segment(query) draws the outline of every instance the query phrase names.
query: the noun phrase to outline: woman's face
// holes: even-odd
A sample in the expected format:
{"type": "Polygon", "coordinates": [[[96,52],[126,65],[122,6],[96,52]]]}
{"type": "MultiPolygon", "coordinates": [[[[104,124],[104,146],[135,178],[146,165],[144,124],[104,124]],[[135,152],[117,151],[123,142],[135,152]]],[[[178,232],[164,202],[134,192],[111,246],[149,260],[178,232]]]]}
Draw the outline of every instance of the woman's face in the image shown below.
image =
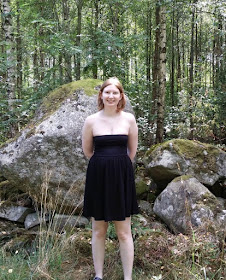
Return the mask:
{"type": "Polygon", "coordinates": [[[119,90],[116,86],[112,84],[113,85],[109,85],[103,89],[102,96],[101,96],[104,106],[117,107],[118,103],[121,99],[122,98],[121,94],[119,90]]]}

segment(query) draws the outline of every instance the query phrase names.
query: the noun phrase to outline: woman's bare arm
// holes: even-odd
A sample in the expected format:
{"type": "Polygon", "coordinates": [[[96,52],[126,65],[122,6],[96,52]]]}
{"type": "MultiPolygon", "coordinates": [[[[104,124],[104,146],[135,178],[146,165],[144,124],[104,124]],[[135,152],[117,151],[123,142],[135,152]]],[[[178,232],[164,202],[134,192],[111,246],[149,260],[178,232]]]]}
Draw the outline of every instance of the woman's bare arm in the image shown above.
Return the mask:
{"type": "Polygon", "coordinates": [[[128,154],[131,160],[133,160],[136,154],[138,143],[138,129],[135,118],[131,113],[129,117],[130,127],[128,137],[128,154]]]}
{"type": "Polygon", "coordinates": [[[92,119],[90,116],[86,118],[83,128],[82,133],[82,145],[83,151],[86,157],[90,158],[93,154],[93,140],[92,123],[92,119]]]}

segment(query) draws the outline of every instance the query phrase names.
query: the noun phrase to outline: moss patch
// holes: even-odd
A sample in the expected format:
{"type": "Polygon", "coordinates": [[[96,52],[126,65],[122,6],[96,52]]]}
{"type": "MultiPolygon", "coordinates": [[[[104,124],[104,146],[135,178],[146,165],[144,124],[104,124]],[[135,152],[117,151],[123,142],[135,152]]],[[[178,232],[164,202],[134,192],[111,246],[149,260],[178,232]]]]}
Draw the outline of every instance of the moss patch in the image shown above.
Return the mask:
{"type": "Polygon", "coordinates": [[[144,181],[140,179],[140,181],[139,179],[136,183],[136,193],[138,197],[145,193],[147,193],[149,190],[149,186],[147,186],[147,185],[144,181]]]}
{"type": "Polygon", "coordinates": [[[216,172],[217,170],[216,166],[217,156],[220,154],[221,150],[212,145],[195,141],[184,139],[172,139],[174,140],[169,140],[163,143],[152,146],[146,153],[145,156],[148,157],[152,156],[154,157],[157,153],[161,153],[164,150],[174,151],[180,156],[183,158],[194,161],[201,167],[200,171],[208,169],[213,171],[216,172]]]}
{"type": "Polygon", "coordinates": [[[194,176],[188,175],[183,175],[178,177],[175,178],[175,180],[174,178],[172,182],[185,181],[193,177],[194,176]]]}
{"type": "Polygon", "coordinates": [[[213,212],[215,216],[219,213],[222,211],[220,210],[222,210],[220,205],[216,197],[214,196],[210,193],[207,192],[203,194],[199,202],[200,205],[207,205],[213,212]]]}
{"type": "MultiPolygon", "coordinates": [[[[75,100],[77,99],[77,94],[73,94],[80,90],[84,90],[85,94],[89,96],[91,96],[98,93],[97,87],[101,85],[103,82],[102,80],[94,79],[85,79],[83,80],[75,81],[61,86],[57,88],[50,92],[47,96],[43,98],[42,102],[38,111],[39,113],[42,112],[43,117],[37,121],[37,118],[34,117],[34,121],[32,123],[32,121],[26,126],[31,130],[27,133],[26,138],[28,138],[35,134],[35,129],[36,129],[35,125],[37,125],[41,122],[48,116],[55,112],[60,106],[65,99],[70,97],[71,98],[75,100]]],[[[21,132],[20,132],[13,138],[9,139],[4,143],[0,144],[0,148],[4,148],[5,147],[10,143],[17,139],[21,134],[21,132]]]]}
{"type": "Polygon", "coordinates": [[[89,79],[84,79],[86,80],[82,80],[76,81],[63,85],[56,89],[52,91],[44,98],[42,103],[40,107],[40,109],[44,114],[48,114],[53,112],[57,110],[62,102],[67,98],[70,97],[77,99],[76,93],[73,97],[73,93],[74,93],[79,90],[84,90],[85,94],[89,95],[87,96],[91,96],[98,93],[96,92],[98,92],[95,88],[103,83],[101,80],[89,79]]]}

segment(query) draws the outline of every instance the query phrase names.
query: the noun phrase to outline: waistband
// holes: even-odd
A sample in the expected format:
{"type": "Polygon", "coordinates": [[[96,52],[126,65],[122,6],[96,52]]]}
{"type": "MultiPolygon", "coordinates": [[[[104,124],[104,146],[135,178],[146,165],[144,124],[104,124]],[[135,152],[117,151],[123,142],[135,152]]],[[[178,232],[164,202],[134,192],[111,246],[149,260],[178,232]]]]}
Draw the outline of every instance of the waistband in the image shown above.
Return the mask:
{"type": "Polygon", "coordinates": [[[123,147],[117,146],[113,146],[109,147],[96,147],[94,152],[94,156],[112,156],[127,155],[127,147],[121,146],[123,147]]]}

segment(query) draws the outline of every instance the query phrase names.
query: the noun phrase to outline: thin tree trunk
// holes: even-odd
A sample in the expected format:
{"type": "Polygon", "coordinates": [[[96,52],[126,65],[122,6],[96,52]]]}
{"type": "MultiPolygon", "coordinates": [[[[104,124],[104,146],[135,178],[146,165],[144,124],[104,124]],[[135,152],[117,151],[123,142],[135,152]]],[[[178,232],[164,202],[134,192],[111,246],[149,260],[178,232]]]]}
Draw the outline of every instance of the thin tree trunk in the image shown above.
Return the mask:
{"type": "MultiPolygon", "coordinates": [[[[6,77],[5,81],[7,98],[8,98],[8,108],[12,115],[14,114],[15,89],[15,79],[14,58],[14,41],[13,30],[11,13],[10,0],[2,0],[3,21],[2,25],[3,29],[3,33],[6,44],[6,66],[7,64],[6,73],[6,77]]],[[[15,134],[15,125],[11,123],[10,124],[10,135],[12,138],[15,134]]]]}
{"type": "Polygon", "coordinates": [[[63,66],[62,68],[63,58],[61,52],[59,55],[59,76],[60,84],[63,84],[64,83],[63,78],[63,66]]]}
{"type": "MultiPolygon", "coordinates": [[[[42,48],[40,48],[40,57],[39,55],[40,59],[40,70],[41,68],[40,75],[40,80],[42,81],[44,80],[45,70],[45,54],[42,48]]],[[[42,37],[41,33],[42,35],[42,31],[39,32],[41,32],[40,34],[42,37]]]]}
{"type": "Polygon", "coordinates": [[[193,89],[194,75],[193,70],[194,72],[194,36],[195,18],[195,7],[192,7],[192,13],[191,30],[191,34],[190,53],[190,60],[189,79],[189,110],[190,126],[190,130],[189,139],[194,139],[194,128],[193,109],[193,89]]]}
{"type": "MultiPolygon", "coordinates": [[[[76,39],[76,45],[79,49],[80,48],[81,42],[81,37],[82,19],[82,9],[84,1],[85,0],[78,0],[76,1],[77,9],[77,22],[76,39]]],[[[81,72],[81,54],[78,52],[75,57],[76,60],[75,67],[76,80],[80,80],[81,72]]]]}
{"type": "MultiPolygon", "coordinates": [[[[69,18],[70,20],[69,9],[68,0],[64,0],[62,1],[63,11],[63,28],[65,33],[66,33],[68,37],[70,33],[70,27],[69,18]]],[[[72,69],[71,60],[71,56],[66,49],[64,53],[65,69],[65,82],[67,83],[72,81],[72,69]]]]}
{"type": "Polygon", "coordinates": [[[181,85],[183,88],[185,78],[186,76],[186,69],[185,54],[185,45],[184,30],[184,21],[182,21],[182,66],[183,64],[182,71],[182,76],[183,80],[181,85]]]}
{"type": "Polygon", "coordinates": [[[175,4],[173,1],[173,9],[171,25],[171,56],[172,54],[171,61],[171,85],[170,89],[171,93],[171,105],[174,106],[175,106],[174,87],[174,82],[175,84],[174,78],[175,72],[174,68],[175,64],[175,59],[174,42],[174,29],[175,23],[174,12],[175,4]]]}
{"type": "MultiPolygon", "coordinates": [[[[155,27],[156,25],[155,34],[155,44],[154,49],[153,64],[152,77],[153,81],[152,94],[152,102],[151,113],[152,119],[150,122],[149,127],[150,125],[150,130],[153,130],[155,123],[156,116],[157,112],[157,94],[159,91],[159,79],[158,75],[159,71],[160,51],[159,49],[160,35],[160,17],[159,6],[156,2],[155,15],[155,27]]],[[[150,139],[150,144],[153,144],[154,139],[150,139]]]]}
{"type": "Polygon", "coordinates": [[[37,23],[34,23],[34,29],[35,37],[34,39],[35,47],[33,55],[33,67],[34,83],[34,89],[37,89],[39,80],[40,79],[39,76],[39,72],[38,59],[38,55],[37,38],[37,23]]]}
{"type": "Polygon", "coordinates": [[[223,46],[223,42],[221,33],[223,33],[222,30],[222,19],[220,15],[218,17],[218,24],[216,28],[215,35],[215,46],[214,50],[215,58],[215,84],[216,88],[220,88],[221,86],[221,75],[223,74],[222,71],[223,64],[224,64],[222,60],[223,56],[223,50],[222,52],[223,46]]]}
{"type": "Polygon", "coordinates": [[[159,52],[159,64],[157,76],[157,80],[159,85],[159,89],[157,93],[157,120],[156,139],[156,143],[160,143],[163,141],[164,129],[164,122],[165,102],[166,80],[166,9],[163,3],[163,0],[159,0],[157,3],[156,10],[156,24],[159,20],[158,26],[159,30],[159,40],[158,38],[159,46],[158,48],[159,52]]]}
{"type": "Polygon", "coordinates": [[[147,90],[150,95],[151,89],[151,62],[152,46],[151,42],[152,32],[152,17],[151,6],[149,2],[148,1],[147,14],[147,21],[146,28],[147,32],[146,47],[146,71],[147,89],[147,90]]]}
{"type": "MultiPolygon", "coordinates": [[[[5,41],[4,27],[4,23],[3,8],[2,2],[0,2],[1,6],[0,4],[1,20],[1,26],[0,41],[3,42],[5,41]]],[[[6,80],[6,71],[3,71],[5,70],[0,68],[0,75],[2,78],[2,82],[6,80]]],[[[1,54],[4,56],[6,56],[6,52],[5,45],[3,44],[1,44],[1,54]]]]}
{"type": "Polygon", "coordinates": [[[17,0],[16,4],[17,6],[17,33],[16,40],[17,58],[17,83],[16,81],[17,94],[19,99],[21,98],[22,82],[22,41],[21,37],[20,22],[20,12],[19,1],[17,0]]]}
{"type": "MultiPolygon", "coordinates": [[[[135,45],[134,55],[135,59],[134,57],[135,61],[135,84],[137,87],[138,83],[138,68],[137,53],[137,45],[135,45]]],[[[136,37],[137,35],[137,21],[135,17],[134,21],[135,19],[135,31],[134,33],[136,37]]]]}
{"type": "Polygon", "coordinates": [[[177,50],[177,92],[180,91],[182,86],[181,85],[181,57],[180,52],[179,35],[179,16],[177,12],[176,28],[176,34],[177,50]]]}
{"type": "Polygon", "coordinates": [[[96,57],[95,52],[98,48],[97,32],[99,23],[99,2],[100,1],[96,0],[94,2],[94,15],[95,13],[94,22],[94,32],[93,36],[94,42],[94,48],[95,48],[94,52],[94,56],[92,64],[93,78],[96,79],[97,79],[98,70],[97,61],[96,57]]]}

